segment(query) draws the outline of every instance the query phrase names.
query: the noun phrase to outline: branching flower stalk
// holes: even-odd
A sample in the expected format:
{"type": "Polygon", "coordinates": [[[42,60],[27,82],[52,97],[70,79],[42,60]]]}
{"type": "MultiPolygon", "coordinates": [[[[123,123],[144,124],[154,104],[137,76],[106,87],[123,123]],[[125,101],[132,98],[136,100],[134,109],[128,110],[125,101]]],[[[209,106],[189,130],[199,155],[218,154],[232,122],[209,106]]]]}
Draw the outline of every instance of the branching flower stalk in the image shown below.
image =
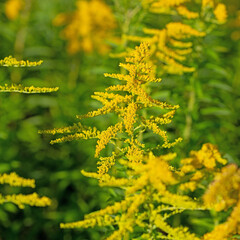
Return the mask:
{"type": "MultiPolygon", "coordinates": [[[[123,193],[122,200],[115,203],[101,210],[89,214],[81,221],[70,223],[62,223],[60,228],[91,228],[96,226],[109,228],[109,235],[104,237],[108,240],[127,239],[157,239],[196,240],[201,239],[184,226],[173,227],[169,222],[170,217],[181,213],[186,210],[207,210],[213,207],[208,197],[210,190],[204,195],[198,199],[189,197],[189,191],[193,192],[203,188],[207,189],[207,184],[221,173],[221,167],[227,163],[221,156],[216,147],[211,144],[205,144],[200,151],[192,151],[189,158],[182,159],[180,168],[176,169],[171,165],[171,161],[177,156],[173,153],[159,156],[155,156],[146,144],[145,133],[150,130],[162,138],[162,144],[156,144],[155,148],[161,147],[168,148],[181,141],[181,137],[170,143],[165,131],[159,126],[171,123],[173,115],[178,106],[171,105],[152,98],[144,90],[146,85],[152,82],[161,82],[155,77],[154,68],[150,60],[150,47],[148,43],[144,42],[131,53],[126,59],[126,63],[121,63],[120,66],[126,69],[130,74],[105,74],[106,77],[111,77],[120,80],[122,84],[111,86],[103,92],[95,92],[93,98],[101,102],[103,107],[76,118],[81,119],[93,117],[113,112],[118,115],[118,122],[102,131],[95,128],[87,127],[79,123],[69,127],[40,131],[41,133],[65,135],[52,141],[51,144],[81,139],[98,139],[95,152],[95,157],[99,158],[97,172],[81,172],[85,176],[97,179],[101,187],[109,187],[122,189],[123,193]],[[157,107],[164,111],[158,116],[142,116],[142,109],[148,110],[157,107]],[[103,156],[103,152],[109,143],[115,144],[121,142],[112,152],[110,156],[103,156]],[[140,132],[144,136],[139,139],[140,132]]],[[[229,221],[234,221],[236,227],[236,220],[231,214],[229,221]]],[[[230,229],[228,235],[230,236],[237,231],[230,229]]],[[[209,236],[215,236],[215,229],[209,236]]],[[[203,239],[209,239],[207,234],[203,239]]],[[[234,199],[233,204],[238,201],[234,199]]]]}

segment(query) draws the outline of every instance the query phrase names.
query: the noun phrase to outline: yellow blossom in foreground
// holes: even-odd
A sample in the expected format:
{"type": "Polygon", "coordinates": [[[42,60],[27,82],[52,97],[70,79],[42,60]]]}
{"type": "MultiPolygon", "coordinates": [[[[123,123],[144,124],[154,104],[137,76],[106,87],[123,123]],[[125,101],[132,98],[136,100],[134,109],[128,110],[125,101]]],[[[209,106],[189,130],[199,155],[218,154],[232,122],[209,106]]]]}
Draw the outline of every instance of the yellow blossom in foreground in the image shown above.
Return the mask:
{"type": "Polygon", "coordinates": [[[225,5],[221,3],[219,3],[216,7],[214,11],[214,14],[219,23],[222,24],[226,22],[227,18],[227,14],[226,5],[225,5]]]}
{"type": "Polygon", "coordinates": [[[24,5],[24,1],[22,0],[7,0],[6,4],[5,5],[5,13],[8,18],[8,19],[13,20],[17,18],[24,5]]]}
{"type": "MultiPolygon", "coordinates": [[[[170,239],[182,240],[186,239],[191,240],[200,240],[194,234],[190,233],[188,229],[180,227],[174,228],[165,222],[171,215],[180,214],[183,210],[204,209],[201,205],[189,197],[172,193],[168,189],[169,185],[178,184],[170,169],[168,162],[175,157],[175,153],[156,157],[151,153],[147,156],[143,157],[143,161],[138,163],[134,162],[121,161],[121,164],[128,168],[128,176],[125,178],[116,178],[106,174],[100,183],[101,186],[108,186],[121,188],[126,191],[124,199],[98,211],[86,215],[82,221],[70,223],[60,224],[61,228],[85,228],[99,226],[99,227],[108,226],[112,226],[116,229],[105,239],[110,240],[132,239],[132,233],[136,234],[136,227],[143,227],[138,229],[137,236],[141,239],[147,236],[148,227],[152,225],[156,226],[153,231],[152,235],[160,239],[164,237],[170,239]]],[[[99,179],[100,174],[94,173],[87,173],[83,171],[82,173],[86,176],[99,179]]]]}
{"type": "MultiPolygon", "coordinates": [[[[240,234],[240,227],[239,229],[240,221],[240,217],[239,219],[240,213],[240,202],[238,199],[238,201],[237,205],[233,208],[233,210],[231,214],[224,223],[217,225],[212,232],[208,233],[203,236],[203,240],[221,240],[236,239],[232,237],[236,234],[240,234]]],[[[239,197],[237,198],[240,199],[239,197]]]]}

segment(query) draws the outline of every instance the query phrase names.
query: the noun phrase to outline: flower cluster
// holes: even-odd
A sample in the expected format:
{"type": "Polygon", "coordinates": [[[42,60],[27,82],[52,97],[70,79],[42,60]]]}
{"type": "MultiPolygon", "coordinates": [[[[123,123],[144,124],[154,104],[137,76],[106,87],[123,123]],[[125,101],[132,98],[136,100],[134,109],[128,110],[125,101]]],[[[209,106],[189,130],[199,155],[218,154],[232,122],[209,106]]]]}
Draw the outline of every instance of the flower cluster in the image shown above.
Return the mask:
{"type": "MultiPolygon", "coordinates": [[[[0,205],[8,202],[16,204],[19,208],[23,209],[27,205],[41,207],[49,206],[51,204],[51,200],[46,197],[39,197],[37,193],[28,194],[26,195],[20,194],[4,195],[0,193],[0,205]]],[[[3,173],[5,174],[0,174],[0,185],[7,184],[13,187],[28,187],[35,188],[35,180],[31,179],[26,179],[17,175],[17,174],[13,172],[9,174],[3,173]]],[[[3,86],[0,85],[0,92],[7,92],[30,93],[38,93],[53,92],[58,90],[58,88],[49,88],[43,87],[43,88],[31,86],[32,87],[25,87],[20,84],[15,86],[14,84],[10,85],[6,84],[3,86]]],[[[5,67],[33,67],[41,65],[43,61],[33,62],[21,60],[19,61],[11,56],[9,56],[0,61],[0,66],[5,67]]]]}
{"type": "Polygon", "coordinates": [[[74,54],[82,51],[86,53],[90,53],[95,50],[100,53],[103,54],[109,51],[109,47],[106,43],[106,40],[111,37],[111,32],[116,26],[115,20],[112,12],[110,8],[101,0],[96,0],[86,1],[79,0],[77,3],[77,7],[76,11],[70,14],[60,13],[62,14],[57,15],[53,22],[55,26],[67,25],[62,32],[62,37],[68,41],[67,51],[71,54],[74,54]]]}
{"type": "MultiPolygon", "coordinates": [[[[179,214],[185,210],[199,210],[204,208],[201,204],[187,196],[173,193],[169,190],[169,187],[178,183],[177,179],[174,176],[174,172],[170,171],[169,161],[175,157],[175,154],[162,155],[156,158],[150,151],[150,155],[144,156],[141,163],[129,162],[125,160],[121,160],[121,164],[128,168],[127,178],[116,178],[105,174],[104,182],[99,183],[103,186],[108,186],[120,188],[125,191],[124,199],[109,206],[104,209],[86,215],[83,221],[71,223],[61,224],[61,228],[85,228],[97,226],[114,226],[116,230],[111,233],[112,234],[105,239],[109,240],[122,239],[133,239],[133,237],[141,239],[161,239],[164,237],[171,239],[184,239],[195,240],[199,239],[193,234],[189,232],[187,228],[179,227],[172,227],[167,223],[167,219],[175,214],[179,214]]],[[[99,178],[98,174],[94,173],[87,173],[83,171],[84,176],[99,178]]]]}
{"type": "MultiPolygon", "coordinates": [[[[26,205],[41,207],[49,206],[51,204],[51,200],[49,198],[45,197],[39,197],[37,193],[36,193],[26,195],[20,194],[4,195],[0,194],[0,205],[9,202],[16,204],[19,208],[23,209],[26,205]]],[[[35,188],[35,180],[31,179],[26,179],[19,176],[15,173],[14,172],[9,174],[3,173],[5,174],[0,174],[0,184],[7,184],[14,187],[28,187],[35,188]]]]}
{"type": "MultiPolygon", "coordinates": [[[[58,90],[60,88],[56,87],[52,88],[44,87],[36,87],[34,86],[26,87],[20,84],[3,84],[5,85],[0,85],[0,92],[13,92],[30,94],[35,93],[43,93],[54,92],[58,90]]],[[[11,56],[7,57],[3,58],[5,59],[0,60],[0,67],[35,67],[41,65],[43,61],[41,60],[36,62],[32,62],[28,60],[27,61],[23,60],[18,60],[16,59],[11,56]]]]}
{"type": "Polygon", "coordinates": [[[213,145],[209,143],[207,143],[202,146],[201,150],[197,151],[191,151],[190,153],[190,157],[181,160],[181,165],[182,163],[181,169],[179,175],[182,176],[188,176],[185,183],[180,184],[180,189],[183,190],[189,190],[194,191],[198,187],[201,182],[201,181],[205,179],[211,175],[213,175],[219,171],[218,165],[222,166],[226,164],[227,162],[226,160],[222,158],[216,146],[213,145]]]}
{"type": "Polygon", "coordinates": [[[227,16],[226,8],[224,4],[212,5],[210,3],[202,2],[202,8],[198,6],[199,12],[194,12],[184,5],[190,2],[195,3],[195,1],[183,0],[178,1],[152,0],[146,0],[141,3],[150,12],[157,14],[167,14],[181,16],[181,21],[168,23],[163,29],[154,29],[144,28],[142,32],[146,35],[141,37],[137,36],[124,36],[129,40],[139,42],[147,41],[151,43],[152,53],[152,59],[161,63],[160,73],[177,74],[181,75],[190,72],[194,72],[195,68],[190,62],[194,46],[194,38],[201,38],[205,36],[208,31],[205,25],[206,21],[214,21],[213,17],[210,20],[205,19],[206,12],[211,11],[212,15],[211,16],[215,15],[218,24],[225,23],[227,16]],[[192,26],[201,26],[200,30],[192,27],[192,26]]]}
{"type": "MultiPolygon", "coordinates": [[[[122,134],[122,138],[121,154],[125,154],[130,162],[137,162],[141,161],[142,153],[145,148],[145,144],[138,139],[140,135],[147,131],[151,131],[162,138],[163,142],[155,147],[169,148],[181,141],[181,137],[172,142],[168,139],[167,132],[162,129],[161,125],[170,124],[177,108],[178,110],[179,105],[171,105],[161,101],[152,98],[148,94],[145,89],[148,83],[162,81],[156,78],[155,79],[154,68],[149,59],[150,51],[148,43],[143,43],[126,58],[126,63],[121,63],[120,66],[127,70],[129,74],[105,74],[106,77],[116,78],[122,82],[121,84],[108,87],[104,92],[95,92],[93,98],[99,101],[103,104],[102,108],[90,112],[81,116],[77,116],[78,119],[93,117],[113,112],[118,115],[119,122],[112,126],[109,126],[106,130],[100,131],[95,128],[87,127],[83,127],[81,124],[63,128],[43,131],[39,133],[49,133],[47,134],[63,133],[67,135],[52,141],[52,143],[57,143],[77,139],[95,138],[98,139],[95,153],[95,157],[99,157],[101,153],[108,143],[116,144],[117,135],[122,134]],[[154,107],[160,108],[161,112],[159,116],[147,118],[140,114],[143,109],[147,110],[154,107]]],[[[112,165],[115,157],[115,152],[111,158],[111,164],[108,164],[109,158],[100,158],[99,165],[99,171],[106,173],[108,166],[112,165]]]]}

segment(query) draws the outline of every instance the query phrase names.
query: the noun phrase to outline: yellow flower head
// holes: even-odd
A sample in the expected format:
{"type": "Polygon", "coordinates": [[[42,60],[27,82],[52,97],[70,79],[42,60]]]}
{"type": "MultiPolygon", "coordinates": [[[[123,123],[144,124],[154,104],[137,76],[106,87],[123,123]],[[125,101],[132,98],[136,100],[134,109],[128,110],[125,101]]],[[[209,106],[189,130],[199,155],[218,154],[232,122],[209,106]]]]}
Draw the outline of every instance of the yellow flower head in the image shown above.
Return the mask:
{"type": "Polygon", "coordinates": [[[219,23],[222,24],[226,22],[227,18],[227,12],[226,5],[225,5],[221,3],[219,3],[216,7],[214,11],[214,14],[219,23]]]}
{"type": "Polygon", "coordinates": [[[8,19],[13,20],[17,18],[24,5],[24,1],[22,0],[8,0],[5,5],[5,13],[8,18],[8,19]]]}

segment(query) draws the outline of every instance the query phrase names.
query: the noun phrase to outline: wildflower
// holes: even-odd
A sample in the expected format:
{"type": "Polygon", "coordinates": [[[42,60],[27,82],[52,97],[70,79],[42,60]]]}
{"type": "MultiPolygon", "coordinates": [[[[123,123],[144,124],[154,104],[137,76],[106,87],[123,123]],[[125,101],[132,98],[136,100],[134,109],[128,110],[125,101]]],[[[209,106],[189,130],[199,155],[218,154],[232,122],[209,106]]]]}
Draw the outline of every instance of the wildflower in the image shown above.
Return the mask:
{"type": "Polygon", "coordinates": [[[0,194],[0,204],[7,203],[5,202],[10,202],[15,204],[21,209],[23,209],[25,204],[26,205],[41,207],[49,206],[51,204],[51,200],[49,198],[45,197],[39,197],[38,194],[34,193],[33,194],[23,195],[22,194],[14,195],[16,194],[3,196],[4,195],[0,194]]]}
{"type": "Polygon", "coordinates": [[[192,51],[192,42],[191,37],[204,37],[205,33],[197,30],[193,28],[186,24],[179,22],[172,22],[167,24],[165,28],[160,30],[156,29],[149,29],[147,28],[143,29],[144,33],[153,36],[151,37],[145,37],[127,36],[125,37],[131,41],[139,41],[150,42],[153,49],[150,53],[151,57],[159,59],[163,64],[162,71],[172,74],[177,74],[181,75],[185,72],[192,72],[196,69],[192,67],[185,66],[185,64],[187,57],[192,51]]]}
{"type": "MultiPolygon", "coordinates": [[[[92,97],[102,103],[103,107],[80,116],[77,116],[78,119],[82,119],[90,117],[94,117],[113,112],[119,116],[119,122],[114,125],[109,127],[105,130],[101,131],[95,129],[82,127],[76,128],[68,127],[57,129],[42,131],[41,133],[53,134],[60,133],[66,133],[67,135],[50,142],[55,143],[77,139],[95,138],[98,139],[95,153],[95,157],[99,157],[101,152],[109,142],[115,144],[114,140],[118,133],[125,133],[129,136],[133,137],[141,131],[151,130],[155,133],[162,137],[163,141],[162,147],[168,148],[181,141],[181,137],[171,143],[168,138],[166,131],[162,130],[159,125],[169,124],[176,110],[179,106],[177,105],[173,106],[164,102],[151,98],[147,93],[145,89],[145,85],[152,82],[159,82],[162,80],[155,78],[155,69],[150,60],[149,61],[150,54],[149,43],[143,43],[126,57],[126,63],[121,63],[120,66],[126,69],[129,73],[127,74],[105,74],[106,77],[116,78],[122,82],[122,84],[111,86],[104,90],[106,92],[95,92],[92,97]],[[159,117],[148,119],[138,115],[138,111],[145,108],[151,108],[153,107],[158,107],[163,110],[172,110],[167,113],[160,115],[159,117]],[[90,130],[86,132],[85,129],[89,129],[90,130]]],[[[121,151],[125,151],[130,161],[141,161],[141,150],[145,145],[141,146],[142,143],[136,143],[136,141],[126,141],[121,151]],[[130,154],[131,152],[137,153],[138,157],[134,160],[132,158],[130,154]],[[130,144],[127,148],[126,145],[130,144]]]]}
{"type": "Polygon", "coordinates": [[[9,174],[3,173],[5,174],[0,174],[0,184],[9,184],[11,186],[17,186],[30,187],[35,188],[35,180],[31,179],[26,179],[18,176],[16,173],[13,172],[9,174]]]}
{"type": "Polygon", "coordinates": [[[227,14],[226,5],[225,5],[221,3],[219,3],[216,7],[214,11],[214,14],[219,23],[221,24],[225,23],[227,18],[227,14]]]}
{"type": "MultiPolygon", "coordinates": [[[[160,238],[166,235],[168,238],[181,239],[198,239],[195,235],[191,233],[185,228],[174,228],[167,224],[166,221],[172,215],[181,213],[185,209],[202,209],[201,205],[195,202],[189,197],[172,193],[168,190],[168,186],[178,183],[169,167],[168,162],[175,157],[175,154],[170,154],[156,157],[151,153],[147,156],[143,156],[142,162],[127,162],[124,160],[120,162],[128,168],[128,173],[126,178],[116,178],[107,174],[104,176],[104,180],[100,182],[100,186],[111,186],[121,188],[125,190],[125,195],[124,199],[98,211],[86,215],[84,220],[76,222],[61,224],[61,228],[85,228],[97,226],[116,226],[117,230],[113,231],[107,239],[123,239],[121,238],[131,239],[131,235],[135,230],[137,226],[145,227],[138,234],[139,237],[143,236],[147,234],[146,230],[150,224],[156,226],[154,234],[160,238]]],[[[95,173],[87,173],[83,171],[82,173],[86,176],[99,179],[99,174],[95,173]]]]}
{"type": "Polygon", "coordinates": [[[8,56],[10,57],[6,57],[2,60],[0,60],[0,66],[9,67],[30,67],[37,66],[41,65],[43,61],[41,60],[37,62],[31,62],[27,60],[27,61],[22,60],[18,61],[17,59],[12,57],[13,56],[8,56]]]}
{"type": "MultiPolygon", "coordinates": [[[[0,205],[9,202],[16,204],[19,208],[23,209],[25,205],[27,205],[41,207],[49,206],[51,204],[51,200],[49,198],[45,197],[39,197],[38,194],[34,193],[32,194],[25,195],[21,194],[5,195],[0,194],[0,205]]],[[[19,176],[15,173],[14,172],[9,174],[3,173],[5,174],[0,174],[0,184],[9,184],[10,186],[17,187],[28,187],[35,188],[35,180],[31,179],[26,179],[19,176]]]]}
{"type": "Polygon", "coordinates": [[[5,5],[5,13],[8,19],[13,20],[17,18],[24,5],[24,1],[22,0],[8,0],[5,5]]]}
{"type": "Polygon", "coordinates": [[[211,207],[218,211],[225,210],[237,203],[239,199],[240,175],[240,171],[237,167],[237,166],[233,164],[225,166],[221,171],[221,172],[216,175],[214,180],[212,184],[211,184],[206,192],[203,197],[204,202],[206,206],[211,207]]]}
{"type": "Polygon", "coordinates": [[[192,12],[188,10],[185,6],[179,6],[178,8],[177,6],[177,11],[179,14],[180,15],[185,17],[189,19],[194,19],[199,17],[199,13],[195,12],[192,12]]]}
{"type": "Polygon", "coordinates": [[[218,171],[217,164],[225,165],[227,162],[226,160],[222,158],[216,146],[213,145],[209,143],[207,143],[202,146],[201,150],[197,151],[192,151],[190,152],[190,156],[191,157],[182,159],[181,162],[182,166],[179,175],[183,176],[185,175],[189,176],[189,181],[186,182],[181,184],[180,188],[181,190],[185,190],[189,189],[189,190],[193,191],[197,188],[199,183],[204,177],[216,174],[218,171]]]}
{"type": "Polygon", "coordinates": [[[87,53],[91,53],[95,50],[100,53],[104,54],[109,51],[109,46],[104,42],[111,36],[110,32],[114,29],[116,25],[115,20],[113,14],[111,10],[104,2],[100,0],[96,0],[86,1],[79,0],[76,2],[77,7],[76,11],[70,14],[65,14],[61,13],[54,19],[53,24],[57,26],[64,25],[68,24],[62,32],[62,35],[68,42],[67,50],[69,54],[75,54],[80,51],[87,53]]]}
{"type": "MultiPolygon", "coordinates": [[[[20,84],[14,84],[8,85],[10,84],[6,84],[3,86],[0,85],[0,92],[13,92],[29,94],[38,93],[45,93],[54,92],[58,90],[60,88],[56,87],[54,88],[42,87],[33,87],[35,86],[26,87],[20,84]]],[[[36,62],[32,62],[28,60],[17,60],[17,59],[10,56],[8,57],[3,58],[5,59],[0,60],[0,66],[5,67],[35,67],[41,65],[43,61],[41,60],[36,62]]]]}
{"type": "Polygon", "coordinates": [[[238,201],[236,206],[234,207],[232,212],[231,214],[224,223],[217,225],[212,232],[208,233],[203,236],[203,240],[213,240],[211,239],[218,240],[226,240],[232,237],[236,234],[240,234],[239,223],[240,225],[240,217],[239,219],[240,213],[240,201],[238,201]]]}

